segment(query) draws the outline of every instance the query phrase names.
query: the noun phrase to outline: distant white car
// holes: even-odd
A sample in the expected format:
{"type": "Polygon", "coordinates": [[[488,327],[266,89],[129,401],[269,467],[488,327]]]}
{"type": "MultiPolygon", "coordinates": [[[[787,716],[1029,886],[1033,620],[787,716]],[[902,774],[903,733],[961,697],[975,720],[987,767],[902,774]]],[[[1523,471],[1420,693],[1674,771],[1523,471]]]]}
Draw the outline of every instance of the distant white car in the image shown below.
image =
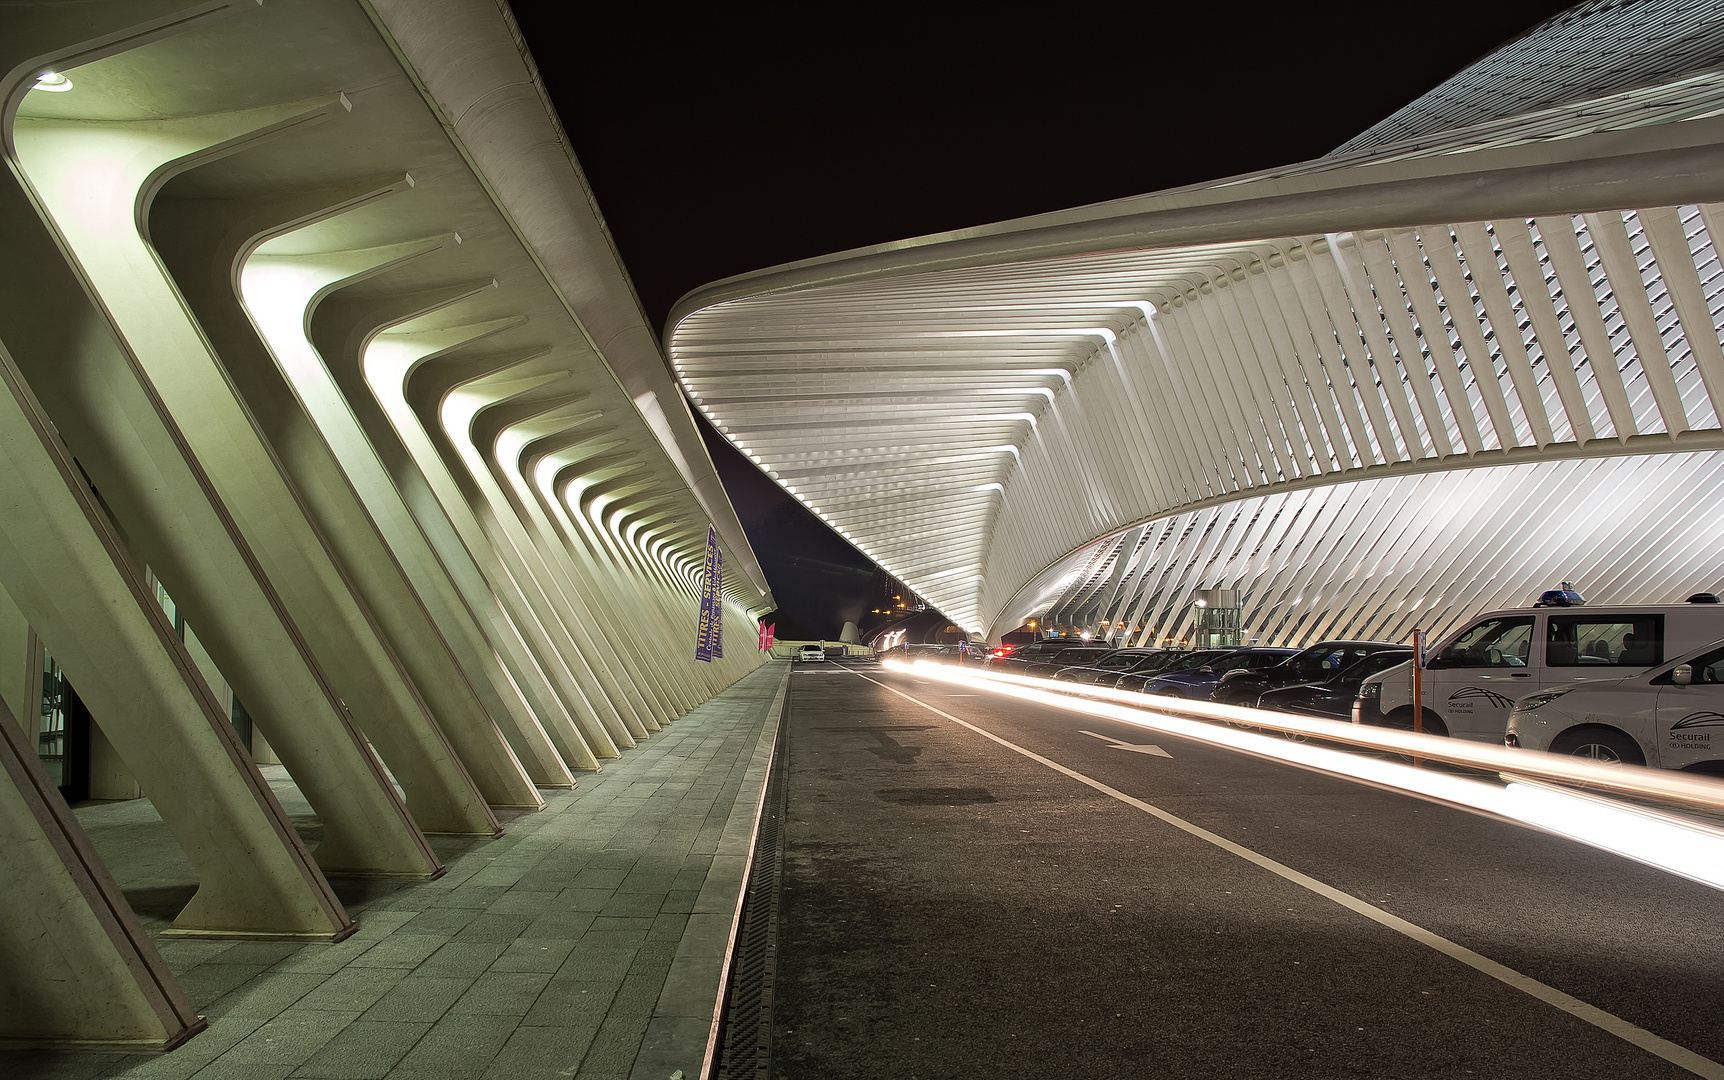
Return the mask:
{"type": "Polygon", "coordinates": [[[820,645],[809,644],[801,647],[798,654],[797,659],[801,661],[823,661],[827,659],[825,651],[820,645]]]}
{"type": "Polygon", "coordinates": [[[1724,776],[1724,644],[1721,640],[1648,672],[1617,679],[1555,686],[1520,698],[1509,716],[1505,740],[1509,745],[1605,760],[1724,776]]]}

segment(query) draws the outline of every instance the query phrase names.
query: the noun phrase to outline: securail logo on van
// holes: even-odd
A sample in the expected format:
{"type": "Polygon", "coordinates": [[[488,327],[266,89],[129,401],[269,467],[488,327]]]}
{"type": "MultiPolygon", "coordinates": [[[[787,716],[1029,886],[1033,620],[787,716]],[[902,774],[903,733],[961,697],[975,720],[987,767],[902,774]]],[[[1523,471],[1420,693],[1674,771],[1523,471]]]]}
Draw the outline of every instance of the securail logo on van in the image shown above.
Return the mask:
{"type": "Polygon", "coordinates": [[[1514,698],[1481,687],[1467,686],[1456,690],[1448,699],[1451,706],[1460,704],[1465,706],[1465,711],[1470,711],[1475,704],[1486,703],[1496,708],[1505,709],[1513,708],[1514,698]]]}
{"type": "Polygon", "coordinates": [[[1667,750],[1710,752],[1712,747],[1712,730],[1698,730],[1724,727],[1724,714],[1712,711],[1699,711],[1690,714],[1671,724],[1669,732],[1667,750]]]}
{"type": "Polygon", "coordinates": [[[1702,711],[1689,714],[1671,725],[1671,731],[1704,727],[1717,727],[1724,726],[1724,714],[1708,711],[1702,711]]]}

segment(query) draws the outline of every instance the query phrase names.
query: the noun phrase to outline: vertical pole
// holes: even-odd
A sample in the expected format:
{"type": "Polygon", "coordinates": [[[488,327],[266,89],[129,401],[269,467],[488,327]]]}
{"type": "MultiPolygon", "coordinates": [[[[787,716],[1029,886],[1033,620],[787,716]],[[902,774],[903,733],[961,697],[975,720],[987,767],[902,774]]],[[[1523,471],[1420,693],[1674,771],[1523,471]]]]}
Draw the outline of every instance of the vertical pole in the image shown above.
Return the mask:
{"type": "MultiPolygon", "coordinates": [[[[1413,730],[1415,734],[1422,734],[1422,672],[1425,660],[1424,653],[1424,633],[1422,629],[1415,628],[1413,632],[1412,699],[1413,730]]],[[[1416,769],[1421,765],[1421,758],[1415,753],[1413,757],[1413,764],[1416,769]]]]}

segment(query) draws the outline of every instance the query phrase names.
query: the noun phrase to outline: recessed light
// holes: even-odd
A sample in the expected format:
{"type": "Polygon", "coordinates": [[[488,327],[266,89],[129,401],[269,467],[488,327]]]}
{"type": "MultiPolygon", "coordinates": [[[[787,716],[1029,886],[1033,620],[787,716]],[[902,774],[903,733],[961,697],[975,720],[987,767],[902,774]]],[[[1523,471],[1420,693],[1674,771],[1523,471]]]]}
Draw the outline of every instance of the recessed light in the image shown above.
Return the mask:
{"type": "Polygon", "coordinates": [[[73,89],[73,83],[67,76],[53,71],[46,71],[37,76],[33,89],[51,92],[65,92],[73,89]]]}

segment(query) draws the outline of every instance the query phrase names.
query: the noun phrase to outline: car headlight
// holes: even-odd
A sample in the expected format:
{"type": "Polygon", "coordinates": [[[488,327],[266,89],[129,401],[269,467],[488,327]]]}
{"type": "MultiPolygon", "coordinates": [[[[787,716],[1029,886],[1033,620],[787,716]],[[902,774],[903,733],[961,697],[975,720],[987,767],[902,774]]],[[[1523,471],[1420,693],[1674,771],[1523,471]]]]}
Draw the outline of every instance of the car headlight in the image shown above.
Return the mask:
{"type": "Polygon", "coordinates": [[[1535,711],[1546,706],[1558,698],[1570,692],[1572,686],[1534,693],[1522,698],[1515,703],[1513,712],[1535,711]]]}
{"type": "Polygon", "coordinates": [[[1358,692],[1359,698],[1381,698],[1382,683],[1367,682],[1362,684],[1358,692]]]}

